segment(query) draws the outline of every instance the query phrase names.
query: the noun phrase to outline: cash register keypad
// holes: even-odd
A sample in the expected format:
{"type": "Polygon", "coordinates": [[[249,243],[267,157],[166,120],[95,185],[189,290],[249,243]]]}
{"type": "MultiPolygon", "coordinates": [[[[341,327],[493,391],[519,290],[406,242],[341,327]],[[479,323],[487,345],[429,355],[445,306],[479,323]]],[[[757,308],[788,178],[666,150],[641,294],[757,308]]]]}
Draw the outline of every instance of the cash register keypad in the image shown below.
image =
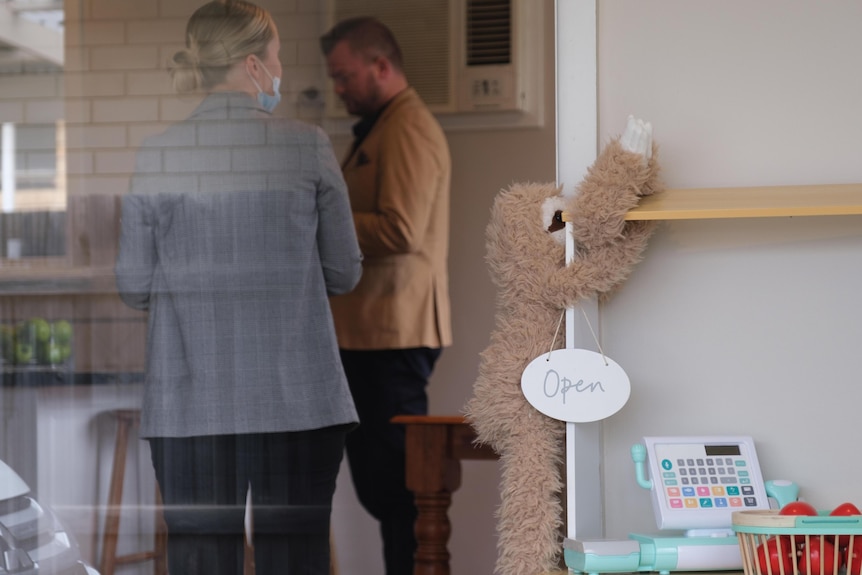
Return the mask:
{"type": "Polygon", "coordinates": [[[668,506],[673,509],[697,508],[702,509],[731,507],[736,508],[757,507],[758,503],[747,465],[746,460],[733,457],[716,456],[700,458],[666,458],[661,460],[662,481],[668,506]]]}

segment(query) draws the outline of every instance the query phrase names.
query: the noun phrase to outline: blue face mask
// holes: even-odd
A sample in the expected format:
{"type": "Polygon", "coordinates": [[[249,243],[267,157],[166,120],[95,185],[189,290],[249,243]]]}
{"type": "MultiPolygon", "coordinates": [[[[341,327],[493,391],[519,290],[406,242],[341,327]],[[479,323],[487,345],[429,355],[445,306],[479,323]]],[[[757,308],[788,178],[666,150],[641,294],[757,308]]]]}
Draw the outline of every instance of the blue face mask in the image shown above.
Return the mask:
{"type": "Polygon", "coordinates": [[[281,100],[280,85],[280,78],[272,76],[272,75],[265,66],[264,67],[261,62],[261,66],[269,77],[271,78],[273,86],[273,94],[267,94],[246,69],[248,74],[258,91],[257,98],[259,103],[266,111],[271,112],[277,107],[281,100]]]}
{"type": "Polygon", "coordinates": [[[272,112],[277,107],[281,100],[281,94],[279,90],[280,86],[280,77],[273,77],[272,79],[274,95],[270,95],[262,91],[258,92],[258,101],[265,110],[272,112]]]}

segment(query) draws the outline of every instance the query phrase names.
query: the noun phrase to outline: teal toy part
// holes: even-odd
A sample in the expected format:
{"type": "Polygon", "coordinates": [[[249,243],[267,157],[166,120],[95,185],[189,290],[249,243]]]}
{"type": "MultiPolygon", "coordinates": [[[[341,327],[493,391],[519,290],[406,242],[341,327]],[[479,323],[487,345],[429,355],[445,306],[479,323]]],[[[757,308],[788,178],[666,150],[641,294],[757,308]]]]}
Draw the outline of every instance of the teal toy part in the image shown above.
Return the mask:
{"type": "Polygon", "coordinates": [[[736,535],[716,537],[691,537],[680,534],[676,536],[655,536],[632,533],[627,540],[564,540],[564,556],[566,565],[572,572],[580,574],[654,572],[664,575],[677,571],[681,572],[741,570],[743,564],[736,535]]]}
{"type": "Polygon", "coordinates": [[[765,482],[764,486],[768,497],[775,499],[778,505],[778,509],[780,509],[789,503],[798,500],[799,494],[799,489],[798,485],[791,481],[787,480],[770,480],[765,482]]]}
{"type": "Polygon", "coordinates": [[[564,557],[566,566],[574,572],[595,575],[599,573],[630,573],[638,570],[640,561],[640,545],[634,540],[577,540],[565,539],[564,544],[564,557]]]}
{"type": "Polygon", "coordinates": [[[635,464],[636,479],[639,486],[645,489],[652,489],[653,485],[652,481],[646,477],[645,466],[646,457],[647,455],[645,446],[641,444],[634,444],[631,448],[631,457],[635,464]]]}
{"type": "Polygon", "coordinates": [[[800,537],[807,535],[847,535],[862,536],[862,515],[846,516],[830,516],[828,510],[819,510],[817,516],[802,516],[782,515],[776,510],[756,512],[734,512],[732,530],[738,534],[744,533],[767,536],[778,535],[792,535],[800,537]]]}
{"type": "Polygon", "coordinates": [[[651,537],[631,533],[630,537],[639,542],[641,549],[640,565],[639,570],[646,571],[657,571],[662,574],[669,573],[677,568],[678,556],[676,545],[668,545],[661,542],[657,543],[657,540],[651,537]]]}
{"type": "Polygon", "coordinates": [[[639,542],[641,549],[641,559],[639,571],[657,571],[661,573],[676,571],[688,572],[703,571],[741,570],[743,564],[736,536],[656,536],[636,534],[630,534],[629,537],[639,542]]]}

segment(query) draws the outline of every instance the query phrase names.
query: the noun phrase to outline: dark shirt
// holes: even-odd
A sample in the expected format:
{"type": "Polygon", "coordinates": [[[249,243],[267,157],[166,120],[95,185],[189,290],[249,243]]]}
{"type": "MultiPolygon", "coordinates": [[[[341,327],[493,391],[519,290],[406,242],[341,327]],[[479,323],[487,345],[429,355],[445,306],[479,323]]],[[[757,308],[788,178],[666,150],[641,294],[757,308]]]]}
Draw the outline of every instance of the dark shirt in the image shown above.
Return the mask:
{"type": "Polygon", "coordinates": [[[377,121],[389,104],[388,102],[375,113],[368,116],[364,116],[352,126],[352,131],[354,136],[354,140],[351,147],[350,155],[352,155],[358,148],[373,128],[377,121]]]}

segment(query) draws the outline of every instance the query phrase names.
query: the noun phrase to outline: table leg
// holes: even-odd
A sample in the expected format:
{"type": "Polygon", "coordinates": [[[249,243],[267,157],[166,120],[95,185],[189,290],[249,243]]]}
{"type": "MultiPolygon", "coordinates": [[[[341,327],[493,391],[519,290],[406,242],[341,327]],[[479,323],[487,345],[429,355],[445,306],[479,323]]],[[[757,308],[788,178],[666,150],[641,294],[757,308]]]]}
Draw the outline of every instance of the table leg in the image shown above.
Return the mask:
{"type": "Polygon", "coordinates": [[[451,503],[451,493],[444,491],[436,493],[416,493],[415,497],[418,510],[418,516],[415,527],[418,546],[414,559],[414,575],[450,575],[449,565],[450,555],[447,546],[451,533],[451,526],[448,516],[448,510],[451,503]]]}
{"type": "Polygon", "coordinates": [[[447,545],[451,532],[448,510],[451,503],[451,494],[460,486],[461,472],[460,462],[452,456],[449,448],[450,432],[444,425],[408,425],[406,431],[407,454],[406,459],[406,485],[414,494],[418,510],[416,525],[417,549],[414,559],[414,575],[449,575],[449,554],[447,545]]]}
{"type": "Polygon", "coordinates": [[[405,425],[406,437],[406,485],[414,494],[418,512],[415,528],[417,550],[414,556],[414,575],[450,575],[448,544],[451,533],[451,526],[448,514],[452,494],[461,486],[461,459],[495,460],[499,457],[489,446],[477,445],[475,432],[462,416],[413,416],[403,415],[393,418],[394,423],[405,425]]]}

